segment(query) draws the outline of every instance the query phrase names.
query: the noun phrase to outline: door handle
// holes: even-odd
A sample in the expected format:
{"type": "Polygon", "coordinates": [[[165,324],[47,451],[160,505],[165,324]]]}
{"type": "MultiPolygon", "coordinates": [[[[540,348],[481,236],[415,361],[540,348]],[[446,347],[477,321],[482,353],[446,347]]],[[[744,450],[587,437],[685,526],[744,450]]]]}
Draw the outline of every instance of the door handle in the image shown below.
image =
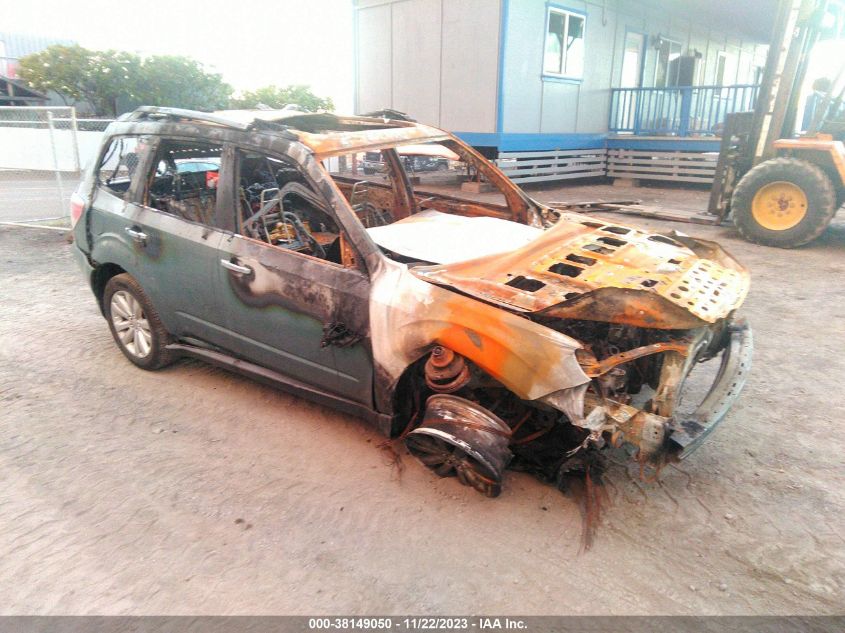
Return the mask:
{"type": "Polygon", "coordinates": [[[145,244],[148,236],[142,231],[134,227],[126,227],[125,230],[126,234],[130,236],[134,241],[141,244],[145,244]]]}
{"type": "Polygon", "coordinates": [[[236,273],[245,275],[253,272],[251,268],[247,266],[242,266],[225,259],[221,259],[220,262],[223,267],[236,273]]]}

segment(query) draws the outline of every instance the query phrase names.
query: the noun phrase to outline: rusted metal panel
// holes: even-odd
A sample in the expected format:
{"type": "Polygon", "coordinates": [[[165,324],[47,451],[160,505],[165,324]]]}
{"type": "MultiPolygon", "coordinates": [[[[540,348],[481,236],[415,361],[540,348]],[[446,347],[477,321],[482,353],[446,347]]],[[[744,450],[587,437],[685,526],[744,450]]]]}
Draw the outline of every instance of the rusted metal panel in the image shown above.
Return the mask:
{"type": "Polygon", "coordinates": [[[740,305],[748,291],[749,274],[722,251],[712,259],[703,259],[687,246],[670,237],[642,232],[623,226],[585,220],[581,217],[564,215],[558,223],[534,241],[505,255],[495,255],[449,265],[414,270],[417,276],[435,283],[446,285],[513,310],[563,318],[603,320],[664,329],[681,329],[714,322],[728,315],[740,305]],[[590,296],[599,290],[602,296],[590,296]]]}
{"type": "Polygon", "coordinates": [[[575,357],[575,350],[581,347],[580,343],[565,335],[491,305],[423,281],[410,272],[407,266],[385,259],[382,268],[374,276],[370,307],[370,321],[372,330],[381,334],[372,338],[374,359],[391,381],[396,381],[408,366],[424,355],[435,345],[442,345],[472,361],[480,368],[519,397],[528,400],[535,400],[560,389],[575,387],[589,381],[575,357]]]}

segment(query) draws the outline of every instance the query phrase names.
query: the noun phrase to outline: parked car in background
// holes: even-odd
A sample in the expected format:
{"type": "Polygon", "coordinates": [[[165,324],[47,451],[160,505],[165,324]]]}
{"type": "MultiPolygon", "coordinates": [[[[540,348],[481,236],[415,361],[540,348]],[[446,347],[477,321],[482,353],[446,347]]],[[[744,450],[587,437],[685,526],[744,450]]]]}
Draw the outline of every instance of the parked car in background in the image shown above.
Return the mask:
{"type": "MultiPolygon", "coordinates": [[[[421,155],[408,155],[406,154],[401,156],[404,169],[409,173],[423,172],[446,171],[449,169],[449,162],[447,158],[421,155]]],[[[363,170],[365,175],[370,175],[387,171],[380,152],[366,152],[363,164],[363,170]]]]}

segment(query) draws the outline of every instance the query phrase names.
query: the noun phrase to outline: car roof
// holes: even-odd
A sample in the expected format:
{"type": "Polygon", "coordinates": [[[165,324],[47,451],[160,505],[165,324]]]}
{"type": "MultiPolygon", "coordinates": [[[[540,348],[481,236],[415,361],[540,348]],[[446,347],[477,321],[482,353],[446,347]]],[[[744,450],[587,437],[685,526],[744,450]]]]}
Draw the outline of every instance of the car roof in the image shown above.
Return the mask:
{"type": "Polygon", "coordinates": [[[284,134],[288,139],[292,135],[320,158],[399,145],[446,140],[452,137],[447,132],[411,121],[361,116],[348,116],[325,112],[308,113],[293,109],[271,110],[226,110],[209,113],[184,109],[153,106],[142,106],[118,120],[130,122],[153,121],[179,121],[232,128],[246,132],[259,131],[272,134],[284,134]]]}

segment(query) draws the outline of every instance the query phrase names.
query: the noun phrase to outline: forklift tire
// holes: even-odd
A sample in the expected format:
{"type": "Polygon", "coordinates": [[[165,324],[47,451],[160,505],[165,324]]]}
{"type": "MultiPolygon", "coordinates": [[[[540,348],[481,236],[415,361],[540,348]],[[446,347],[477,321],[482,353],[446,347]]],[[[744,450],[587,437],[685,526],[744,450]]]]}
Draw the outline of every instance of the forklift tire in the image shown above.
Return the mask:
{"type": "Polygon", "coordinates": [[[835,189],[829,178],[822,169],[809,162],[792,158],[776,158],[761,163],[745,174],[734,191],[731,203],[733,222],[742,236],[753,243],[783,248],[792,248],[809,243],[824,232],[837,210],[835,189]]]}

